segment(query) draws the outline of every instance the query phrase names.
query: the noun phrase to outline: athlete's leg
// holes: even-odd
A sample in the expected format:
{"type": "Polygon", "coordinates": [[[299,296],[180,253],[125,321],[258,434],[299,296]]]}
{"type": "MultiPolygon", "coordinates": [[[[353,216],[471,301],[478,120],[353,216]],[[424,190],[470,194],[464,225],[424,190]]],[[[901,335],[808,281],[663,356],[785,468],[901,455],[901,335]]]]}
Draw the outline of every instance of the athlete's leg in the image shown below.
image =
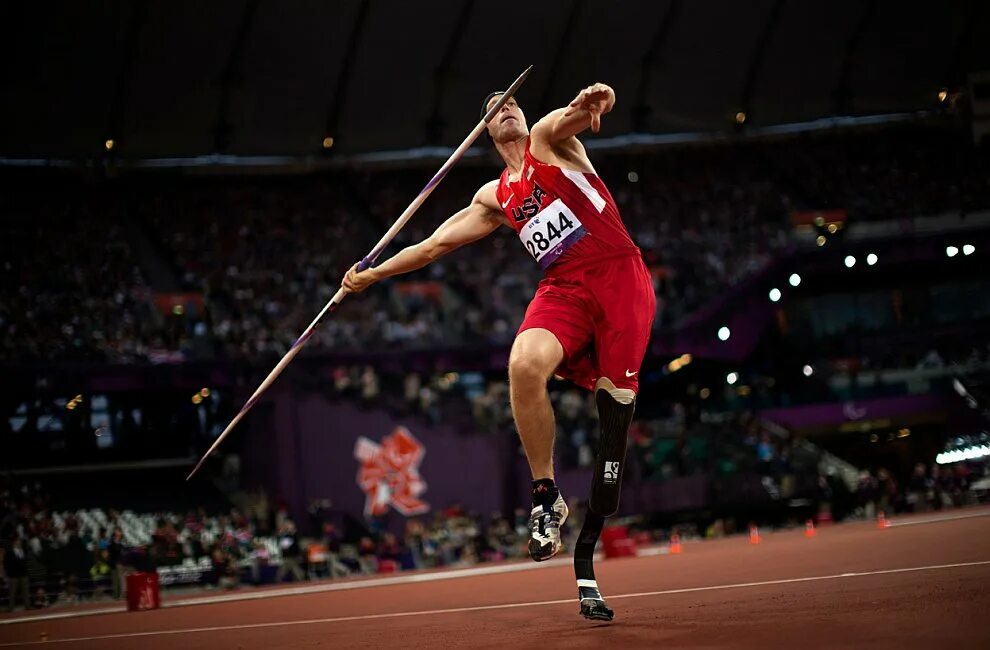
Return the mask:
{"type": "Polygon", "coordinates": [[[602,517],[614,516],[618,509],[622,475],[625,468],[625,460],[628,430],[635,410],[635,393],[630,389],[617,388],[607,377],[601,377],[596,385],[595,396],[600,424],[600,433],[596,451],[595,468],[593,477],[589,509],[602,517]]]}
{"type": "Polygon", "coordinates": [[[517,428],[529,462],[533,478],[532,489],[533,504],[529,524],[530,531],[529,552],[534,561],[543,561],[552,557],[562,550],[561,528],[568,515],[568,508],[553,479],[553,445],[556,430],[552,408],[546,386],[548,379],[564,357],[562,345],[551,331],[540,328],[533,328],[520,332],[510,353],[509,372],[511,405],[517,428]]]}
{"type": "Polygon", "coordinates": [[[567,506],[553,479],[553,446],[556,430],[553,413],[547,390],[547,381],[554,372],[571,376],[570,364],[582,354],[587,355],[586,345],[590,342],[594,329],[582,285],[545,279],[530,304],[510,354],[509,366],[510,396],[514,419],[529,462],[533,478],[532,491],[533,504],[529,524],[530,529],[529,552],[534,561],[547,560],[562,551],[561,528],[568,515],[567,506]]]}
{"type": "Polygon", "coordinates": [[[513,344],[509,361],[509,377],[511,408],[518,432],[527,456],[533,479],[553,479],[553,445],[556,431],[553,411],[547,390],[547,381],[564,358],[563,348],[554,334],[543,328],[532,328],[520,333],[513,344]]]}
{"type": "Polygon", "coordinates": [[[600,421],[600,433],[597,446],[591,493],[584,524],[578,538],[574,558],[575,575],[577,580],[581,615],[588,619],[612,621],[614,613],[607,605],[599,590],[593,567],[593,555],[606,518],[614,514],[618,508],[622,473],[624,469],[628,430],[635,408],[635,393],[630,389],[618,389],[607,377],[601,377],[595,387],[595,395],[600,421]]]}
{"type": "Polygon", "coordinates": [[[611,621],[615,613],[606,604],[599,590],[593,567],[593,557],[596,546],[604,525],[605,518],[588,509],[574,552],[574,564],[579,594],[580,610],[581,615],[589,619],[611,621]]]}
{"type": "Polygon", "coordinates": [[[624,469],[628,429],[634,413],[640,367],[648,344],[655,307],[655,301],[649,277],[640,261],[634,263],[616,264],[601,276],[601,282],[595,295],[605,315],[595,333],[596,364],[600,375],[594,390],[600,421],[600,429],[588,512],[575,551],[575,568],[582,616],[597,620],[612,620],[614,613],[605,603],[594,576],[592,557],[606,517],[614,515],[618,508],[622,474],[624,469]]]}

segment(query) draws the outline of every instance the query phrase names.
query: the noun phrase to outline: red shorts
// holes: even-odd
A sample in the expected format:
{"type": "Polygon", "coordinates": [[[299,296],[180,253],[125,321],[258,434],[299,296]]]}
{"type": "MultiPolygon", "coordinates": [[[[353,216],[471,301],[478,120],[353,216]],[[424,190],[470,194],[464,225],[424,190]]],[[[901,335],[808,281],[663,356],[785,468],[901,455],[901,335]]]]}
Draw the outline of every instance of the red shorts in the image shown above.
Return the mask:
{"type": "Polygon", "coordinates": [[[551,274],[540,282],[534,298],[529,305],[519,332],[534,328],[543,328],[553,333],[563,347],[565,358],[555,373],[589,390],[593,390],[598,378],[607,377],[617,387],[637,391],[640,367],[648,345],[656,308],[656,302],[650,274],[639,255],[635,254],[608,259],[570,271],[565,269],[551,274]]]}

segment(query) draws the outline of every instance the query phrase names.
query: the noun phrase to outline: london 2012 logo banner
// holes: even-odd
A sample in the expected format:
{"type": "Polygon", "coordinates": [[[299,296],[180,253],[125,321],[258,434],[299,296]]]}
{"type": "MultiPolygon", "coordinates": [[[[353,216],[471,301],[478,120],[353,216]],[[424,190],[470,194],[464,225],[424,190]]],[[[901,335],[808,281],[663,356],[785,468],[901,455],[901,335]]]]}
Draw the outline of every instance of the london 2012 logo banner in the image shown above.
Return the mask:
{"type": "Polygon", "coordinates": [[[355,443],[354,456],[360,463],[356,482],[366,496],[364,516],[376,516],[385,514],[392,507],[404,516],[415,516],[429,511],[429,504],[419,498],[427,489],[427,485],[419,473],[419,467],[425,452],[425,447],[407,428],[399,426],[379,444],[364,436],[359,437],[355,443]]]}

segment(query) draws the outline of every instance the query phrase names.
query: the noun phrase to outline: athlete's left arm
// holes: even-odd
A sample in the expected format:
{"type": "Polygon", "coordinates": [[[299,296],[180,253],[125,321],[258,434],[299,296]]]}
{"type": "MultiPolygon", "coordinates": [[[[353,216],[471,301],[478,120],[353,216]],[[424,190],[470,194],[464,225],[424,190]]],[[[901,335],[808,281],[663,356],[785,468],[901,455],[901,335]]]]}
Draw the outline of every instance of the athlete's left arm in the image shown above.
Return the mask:
{"type": "Polygon", "coordinates": [[[580,91],[567,107],[555,110],[538,121],[532,128],[531,136],[544,142],[553,147],[559,146],[589,128],[596,134],[600,128],[601,116],[611,111],[615,103],[615,93],[611,87],[602,83],[596,83],[580,91]]]}

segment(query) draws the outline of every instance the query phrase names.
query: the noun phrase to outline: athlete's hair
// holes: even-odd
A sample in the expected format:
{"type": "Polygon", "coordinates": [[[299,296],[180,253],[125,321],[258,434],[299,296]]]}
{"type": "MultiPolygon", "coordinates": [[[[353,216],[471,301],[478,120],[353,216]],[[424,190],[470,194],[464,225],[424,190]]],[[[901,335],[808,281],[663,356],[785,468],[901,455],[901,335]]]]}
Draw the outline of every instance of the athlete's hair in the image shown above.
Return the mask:
{"type": "Polygon", "coordinates": [[[492,98],[501,95],[505,93],[505,91],[493,91],[487,95],[482,104],[481,109],[480,115],[480,119],[484,119],[484,118],[488,111],[488,105],[492,98]]]}
{"type": "MultiPolygon", "coordinates": [[[[502,95],[506,91],[493,91],[487,95],[482,104],[480,115],[480,119],[484,119],[488,111],[488,105],[492,98],[502,95]]],[[[490,132],[486,128],[485,136],[490,142],[494,142],[490,132]]]]}

